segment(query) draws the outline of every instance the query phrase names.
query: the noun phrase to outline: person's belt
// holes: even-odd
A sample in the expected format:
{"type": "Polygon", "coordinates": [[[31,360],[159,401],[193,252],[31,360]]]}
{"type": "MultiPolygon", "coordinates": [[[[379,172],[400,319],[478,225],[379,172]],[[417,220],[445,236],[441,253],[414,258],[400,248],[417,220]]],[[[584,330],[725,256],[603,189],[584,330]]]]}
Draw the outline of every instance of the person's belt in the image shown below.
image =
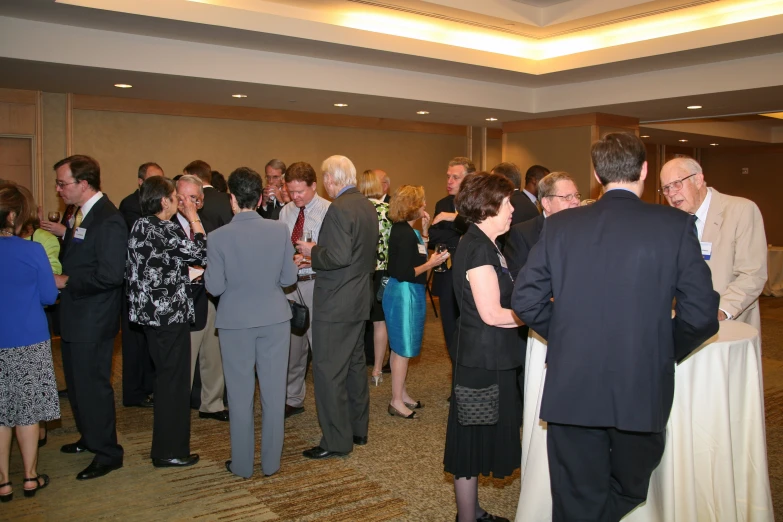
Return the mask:
{"type": "Polygon", "coordinates": [[[303,281],[309,281],[315,279],[316,275],[317,274],[311,274],[307,275],[299,275],[298,277],[298,281],[302,282],[303,281]]]}

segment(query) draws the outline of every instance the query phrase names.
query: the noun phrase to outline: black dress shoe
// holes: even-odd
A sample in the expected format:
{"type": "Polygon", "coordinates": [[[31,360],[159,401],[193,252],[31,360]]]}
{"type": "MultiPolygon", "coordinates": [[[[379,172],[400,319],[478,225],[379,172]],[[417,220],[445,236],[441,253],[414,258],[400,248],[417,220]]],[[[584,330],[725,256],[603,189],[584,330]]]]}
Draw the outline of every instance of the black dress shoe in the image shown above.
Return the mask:
{"type": "Polygon", "coordinates": [[[477,518],[477,522],[510,522],[507,518],[496,516],[485,512],[481,517],[477,518]]]}
{"type": "Polygon", "coordinates": [[[77,475],[77,480],[87,480],[103,476],[114,470],[121,468],[123,463],[108,465],[103,464],[93,461],[90,465],[77,475]]]}
{"type": "Polygon", "coordinates": [[[368,441],[368,437],[366,436],[353,436],[353,441],[354,445],[358,445],[363,446],[361,445],[366,445],[368,441]]]}
{"type": "Polygon", "coordinates": [[[126,407],[154,408],[154,399],[150,397],[148,397],[137,403],[131,404],[125,404],[126,407]]]}
{"type": "Polygon", "coordinates": [[[319,446],[317,446],[310,449],[303,451],[303,456],[310,459],[320,459],[338,456],[344,456],[348,454],[346,453],[331,451],[327,450],[319,446]]]}
{"type": "Polygon", "coordinates": [[[199,418],[207,418],[225,422],[229,422],[229,411],[227,410],[212,413],[210,412],[199,412],[199,418]]]}
{"type": "Polygon", "coordinates": [[[284,417],[287,418],[291,417],[291,416],[303,413],[305,411],[304,407],[296,407],[286,404],[285,407],[285,413],[284,417]]]}
{"type": "Polygon", "coordinates": [[[196,464],[199,460],[199,454],[190,454],[189,456],[182,458],[177,458],[163,459],[153,458],[152,462],[155,467],[181,467],[190,466],[196,464]]]}
{"type": "Polygon", "coordinates": [[[84,452],[88,450],[81,441],[76,441],[78,442],[63,445],[60,450],[61,452],[69,454],[75,454],[84,452]]]}

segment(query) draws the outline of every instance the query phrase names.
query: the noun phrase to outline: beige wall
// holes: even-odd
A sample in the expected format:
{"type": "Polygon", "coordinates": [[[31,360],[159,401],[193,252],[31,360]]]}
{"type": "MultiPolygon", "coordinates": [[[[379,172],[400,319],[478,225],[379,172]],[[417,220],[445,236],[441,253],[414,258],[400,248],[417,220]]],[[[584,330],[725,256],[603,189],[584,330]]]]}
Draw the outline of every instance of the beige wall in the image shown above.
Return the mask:
{"type": "Polygon", "coordinates": [[[502,162],[502,139],[487,139],[486,153],[487,159],[487,170],[491,170],[494,166],[502,162]]]}
{"type": "Polygon", "coordinates": [[[755,202],[760,208],[764,220],[767,242],[779,246],[783,246],[783,207],[780,203],[780,195],[783,191],[783,146],[776,146],[733,149],[728,147],[724,149],[701,149],[701,162],[707,183],[723,193],[747,198],[755,202]],[[749,168],[749,175],[741,175],[741,170],[744,166],[749,168]]]}
{"type": "Polygon", "coordinates": [[[262,173],[267,160],[276,157],[289,164],[295,161],[309,161],[320,174],[320,164],[328,155],[339,154],[347,156],[354,162],[358,173],[369,168],[382,168],[391,176],[393,189],[403,184],[422,184],[427,194],[429,210],[433,210],[435,202],[445,195],[445,169],[451,157],[465,154],[466,140],[465,136],[260,122],[87,110],[73,110],[73,152],[93,155],[101,164],[103,189],[116,204],[137,188],[137,168],[142,162],[153,161],[159,163],[168,175],[174,177],[192,159],[202,159],[227,176],[235,167],[248,166],[262,173]]]}
{"type": "Polygon", "coordinates": [[[517,164],[523,173],[532,165],[537,164],[543,165],[552,171],[565,171],[573,176],[579,189],[583,194],[587,194],[590,188],[591,166],[589,151],[591,143],[591,126],[547,129],[508,133],[504,133],[505,147],[503,154],[503,159],[517,164]]]}
{"type": "Polygon", "coordinates": [[[44,179],[44,200],[42,204],[46,213],[52,210],[63,210],[64,206],[55,189],[54,184],[56,177],[52,167],[58,161],[66,157],[66,94],[43,93],[42,105],[43,131],[43,163],[42,167],[44,179]]]}

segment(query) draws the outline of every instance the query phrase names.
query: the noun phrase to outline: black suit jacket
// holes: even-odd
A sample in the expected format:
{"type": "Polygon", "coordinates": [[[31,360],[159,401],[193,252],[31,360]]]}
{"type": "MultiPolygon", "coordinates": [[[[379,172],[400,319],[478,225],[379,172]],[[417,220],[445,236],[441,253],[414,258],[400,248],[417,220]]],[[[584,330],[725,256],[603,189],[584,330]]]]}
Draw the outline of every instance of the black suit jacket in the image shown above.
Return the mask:
{"type": "Polygon", "coordinates": [[[389,194],[385,194],[384,196],[380,201],[388,204],[390,201],[391,197],[389,194]]]}
{"type": "MultiPolygon", "coordinates": [[[[468,230],[468,224],[462,216],[458,216],[453,222],[443,221],[430,227],[429,232],[429,247],[433,249],[439,244],[446,244],[452,257],[456,252],[457,247],[462,236],[468,230]]],[[[452,213],[456,211],[455,204],[455,196],[448,195],[437,202],[435,208],[433,219],[442,212],[448,212],[452,213]]],[[[431,290],[433,295],[440,296],[443,285],[443,279],[452,277],[450,269],[444,272],[434,272],[433,277],[431,290]]]]}
{"type": "Polygon", "coordinates": [[[136,220],[141,217],[141,211],[139,195],[139,191],[138,188],[135,192],[129,195],[122,200],[119,206],[119,210],[122,214],[127,226],[128,231],[130,232],[136,220]]]}
{"type": "Polygon", "coordinates": [[[273,205],[267,204],[266,210],[262,207],[258,207],[257,211],[259,215],[260,215],[266,219],[278,220],[281,210],[284,204],[276,199],[273,205]]]}
{"type": "Polygon", "coordinates": [[[515,190],[510,199],[510,201],[514,209],[512,216],[512,226],[532,219],[540,215],[539,209],[536,204],[532,202],[524,192],[520,190],[515,190]]]}
{"type": "Polygon", "coordinates": [[[113,338],[119,330],[128,237],[126,223],[122,215],[105,195],[92,207],[80,226],[87,231],[83,240],[73,239],[74,229],[67,229],[64,241],[62,262],[63,274],[69,276],[67,286],[62,290],[59,309],[62,339],[68,342],[97,342],[113,338]]]}
{"type": "Polygon", "coordinates": [[[509,231],[503,251],[505,257],[512,276],[516,279],[521,268],[525,265],[530,251],[534,245],[538,242],[541,231],[544,225],[545,215],[541,214],[533,218],[512,226],[509,231]]]}
{"type": "Polygon", "coordinates": [[[229,195],[219,191],[213,187],[204,187],[204,203],[202,208],[199,213],[214,226],[218,228],[228,223],[232,220],[233,216],[229,195]]]}
{"type": "Polygon", "coordinates": [[[548,340],[547,372],[540,417],[549,422],[581,426],[609,427],[638,432],[660,432],[665,428],[672,405],[675,360],[685,356],[718,331],[718,294],[713,290],[710,271],[702,256],[692,217],[673,208],[644,203],[634,194],[625,190],[611,190],[592,206],[576,208],[547,217],[541,234],[517,280],[511,308],[534,330],[548,340]],[[676,317],[672,319],[671,302],[676,298],[676,317]]]}
{"type": "Polygon", "coordinates": [[[378,216],[374,205],[354,187],[349,187],[331,203],[324,217],[319,234],[318,243],[311,251],[312,266],[316,273],[313,300],[313,316],[316,320],[334,322],[351,322],[369,320],[371,304],[374,298],[370,282],[376,266],[376,254],[379,232],[378,216]]]}
{"type": "MultiPolygon", "coordinates": [[[[206,291],[203,279],[203,276],[199,281],[190,283],[194,304],[195,322],[190,324],[190,331],[200,331],[204,329],[207,321],[208,307],[208,302],[209,296],[206,291]]],[[[199,216],[202,221],[202,225],[207,235],[207,242],[209,233],[217,228],[199,211],[199,216]]],[[[173,216],[172,221],[179,225],[183,232],[186,231],[179,220],[178,216],[173,216]]]]}

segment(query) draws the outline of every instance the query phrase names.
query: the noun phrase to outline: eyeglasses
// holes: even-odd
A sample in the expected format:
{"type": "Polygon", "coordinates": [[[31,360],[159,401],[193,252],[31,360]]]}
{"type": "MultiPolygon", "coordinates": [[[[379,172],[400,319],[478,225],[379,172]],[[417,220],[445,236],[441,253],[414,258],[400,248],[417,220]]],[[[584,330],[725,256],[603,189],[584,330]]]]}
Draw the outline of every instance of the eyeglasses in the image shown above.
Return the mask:
{"type": "Polygon", "coordinates": [[[658,192],[664,195],[668,195],[672,190],[676,192],[680,190],[683,185],[683,181],[684,181],[696,175],[695,173],[676,181],[662,187],[658,192]]]}
{"type": "Polygon", "coordinates": [[[556,197],[564,199],[566,202],[570,202],[574,200],[575,199],[578,201],[582,200],[581,199],[581,194],[577,192],[578,193],[569,194],[564,196],[558,195],[550,195],[545,197],[556,197]]]}
{"type": "Polygon", "coordinates": [[[57,180],[56,179],[55,184],[57,187],[62,189],[65,186],[73,184],[77,184],[81,181],[67,182],[63,182],[59,180],[57,180]]]}

